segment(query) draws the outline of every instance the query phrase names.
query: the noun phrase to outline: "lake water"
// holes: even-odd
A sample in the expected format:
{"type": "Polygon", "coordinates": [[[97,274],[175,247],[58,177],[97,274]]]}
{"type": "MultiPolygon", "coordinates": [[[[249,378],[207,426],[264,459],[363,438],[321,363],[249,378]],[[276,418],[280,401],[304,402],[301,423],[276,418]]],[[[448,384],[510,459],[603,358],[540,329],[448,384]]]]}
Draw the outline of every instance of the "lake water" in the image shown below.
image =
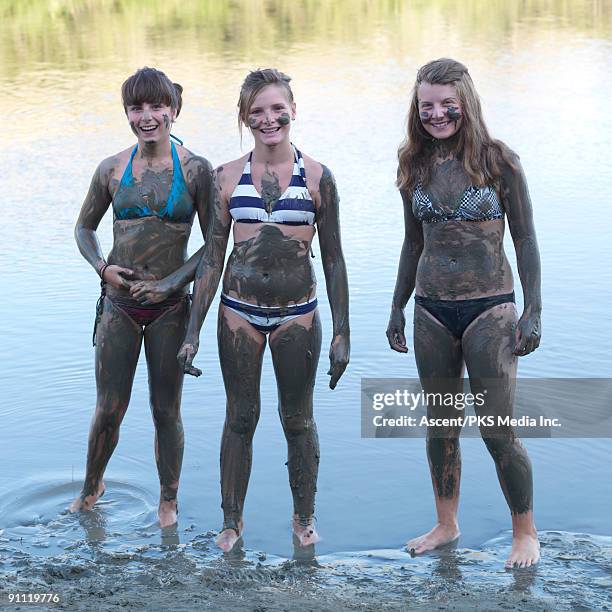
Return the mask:
{"type": "MultiPolygon", "coordinates": [[[[416,69],[430,59],[448,55],[466,63],[479,91],[490,131],[519,153],[529,181],[543,269],[543,341],[538,351],[519,362],[521,377],[572,378],[611,376],[612,296],[609,151],[612,145],[610,116],[612,4],[599,0],[508,2],[504,1],[260,1],[30,1],[6,0],[0,8],[0,106],[3,116],[2,222],[0,226],[2,299],[0,315],[2,401],[0,412],[0,573],[6,590],[41,576],[54,559],[92,559],[101,551],[115,559],[153,549],[163,558],[166,545],[197,558],[198,543],[221,525],[218,454],[226,401],[217,356],[214,315],[205,322],[197,364],[205,375],[186,379],[182,405],[186,442],[176,542],[165,543],[154,523],[158,490],[144,361],[140,363],[118,446],[106,473],[107,493],[90,520],[60,514],[78,492],[84,472],[87,433],[95,401],[91,329],[100,283],[75,246],[73,227],[94,169],[100,160],[131,145],[133,139],[120,102],[121,81],[144,64],[158,67],[184,86],[184,108],[173,130],[189,147],[217,165],[250,150],[248,136],[240,146],[235,113],[239,87],[248,69],[273,65],[292,76],[298,112],[291,137],[299,148],[334,170],[340,191],[342,235],[351,291],[352,356],[350,366],[335,392],[329,390],[325,373],[331,324],[319,254],[315,248],[324,341],[314,400],[322,453],[316,513],[322,539],[315,552],[347,583],[360,563],[372,576],[387,569],[400,583],[404,566],[427,582],[432,559],[412,560],[400,550],[406,539],[432,527],[434,508],[423,440],[377,440],[360,438],[360,378],[417,376],[413,353],[401,357],[388,349],[385,331],[403,234],[401,202],[394,186],[396,158],[416,69]]],[[[536,522],[546,544],[538,576],[525,588],[538,596],[558,597],[565,572],[583,573],[590,586],[569,585],[568,598],[598,607],[609,595],[612,554],[610,439],[527,439],[534,472],[536,522]],[[560,551],[579,551],[567,561],[560,551]]],[[[285,443],[276,410],[276,390],[269,354],[262,375],[262,414],[254,443],[254,464],[245,510],[247,561],[263,550],[270,560],[293,556],[285,443]]],[[[509,548],[509,516],[491,460],[480,439],[464,440],[459,562],[472,585],[509,588],[510,578],[497,571],[509,548]],[[483,549],[499,556],[489,564],[466,551],[483,549]]],[[[112,218],[108,214],[98,230],[105,253],[111,248],[112,218]]],[[[207,568],[219,558],[212,549],[197,562],[207,568]]],[[[138,574],[139,563],[131,556],[125,572],[138,574]]],[[[189,251],[202,245],[195,226],[189,251]]],[[[512,242],[507,235],[507,252],[516,271],[512,242]]]]}

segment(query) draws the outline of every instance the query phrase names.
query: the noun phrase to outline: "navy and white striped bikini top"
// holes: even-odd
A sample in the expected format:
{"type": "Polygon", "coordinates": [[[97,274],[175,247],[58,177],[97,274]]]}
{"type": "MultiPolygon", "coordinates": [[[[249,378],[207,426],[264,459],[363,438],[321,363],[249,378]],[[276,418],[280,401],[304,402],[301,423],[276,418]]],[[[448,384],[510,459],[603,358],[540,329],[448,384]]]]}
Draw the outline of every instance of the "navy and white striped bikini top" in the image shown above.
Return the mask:
{"type": "Polygon", "coordinates": [[[239,182],[233,192],[229,202],[229,211],[235,222],[254,223],[274,223],[290,225],[315,225],[315,207],[307,187],[304,163],[301,153],[292,145],[294,152],[294,160],[293,171],[289,186],[274,205],[273,210],[269,213],[266,209],[263,201],[253,184],[251,173],[251,166],[252,152],[250,153],[239,182]]]}
{"type": "Polygon", "coordinates": [[[504,211],[495,189],[489,186],[482,187],[470,186],[463,193],[455,210],[450,213],[445,212],[436,207],[420,183],[418,183],[413,193],[412,200],[412,208],[414,216],[420,221],[426,223],[432,223],[452,220],[469,221],[485,221],[503,218],[504,211]]]}

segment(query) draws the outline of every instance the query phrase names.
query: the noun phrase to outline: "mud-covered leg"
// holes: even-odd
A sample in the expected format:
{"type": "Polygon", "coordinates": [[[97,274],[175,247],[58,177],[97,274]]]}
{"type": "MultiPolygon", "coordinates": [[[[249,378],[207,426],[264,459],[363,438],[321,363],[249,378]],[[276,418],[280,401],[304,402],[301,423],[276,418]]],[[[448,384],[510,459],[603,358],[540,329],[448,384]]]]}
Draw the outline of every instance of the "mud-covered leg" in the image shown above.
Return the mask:
{"type": "Polygon", "coordinates": [[[150,403],[155,429],[155,454],[160,483],[160,497],[158,515],[161,527],[167,527],[177,522],[177,497],[184,447],[184,435],[180,410],[183,379],[184,375],[176,356],[184,338],[189,311],[187,301],[182,301],[145,328],[145,349],[148,371],[150,403]]]}
{"type": "Polygon", "coordinates": [[[142,330],[127,315],[106,298],[102,315],[97,327],[97,340],[95,356],[95,366],[97,393],[96,407],[89,434],[86,474],[81,494],[71,505],[70,511],[90,510],[104,491],[103,476],[107,465],[119,439],[119,428],[128,406],[142,339],[142,330]]]}
{"type": "Polygon", "coordinates": [[[265,336],[254,328],[246,320],[220,304],[218,323],[218,340],[220,361],[227,398],[226,415],[221,445],[221,487],[224,522],[223,528],[216,541],[217,545],[226,552],[231,550],[241,534],[243,525],[242,518],[244,502],[248,486],[252,461],[252,441],[260,413],[260,382],[263,353],[266,341],[265,336]]]}
{"type": "Polygon", "coordinates": [[[512,515],[513,545],[506,566],[527,567],[539,561],[539,543],[533,517],[533,486],[531,464],[525,448],[516,436],[512,427],[498,424],[497,417],[512,416],[518,358],[513,354],[517,316],[514,304],[500,304],[486,311],[473,321],[463,335],[463,345],[464,355],[469,374],[472,393],[486,392],[484,405],[475,408],[479,416],[493,416],[496,421],[493,427],[481,427],[481,435],[495,463],[500,484],[512,515]]]}
{"type": "Polygon", "coordinates": [[[282,325],[270,335],[270,344],[278,388],[279,412],[288,447],[288,471],[294,506],[293,529],[302,547],[315,543],[320,540],[313,523],[316,487],[319,461],[319,448],[317,430],[313,415],[313,394],[321,344],[321,326],[317,310],[301,316],[282,325]]]}
{"type": "MultiPolygon", "coordinates": [[[[427,533],[411,540],[407,544],[407,550],[413,554],[419,554],[451,542],[459,537],[457,518],[461,471],[461,461],[459,441],[460,427],[427,427],[427,454],[434,492],[437,516],[437,524],[427,533]]],[[[416,304],[414,318],[414,347],[416,361],[423,390],[427,393],[459,393],[462,389],[463,363],[460,341],[420,306],[416,304]]],[[[435,406],[430,404],[428,408],[428,418],[455,418],[461,415],[454,407],[435,406]]]]}

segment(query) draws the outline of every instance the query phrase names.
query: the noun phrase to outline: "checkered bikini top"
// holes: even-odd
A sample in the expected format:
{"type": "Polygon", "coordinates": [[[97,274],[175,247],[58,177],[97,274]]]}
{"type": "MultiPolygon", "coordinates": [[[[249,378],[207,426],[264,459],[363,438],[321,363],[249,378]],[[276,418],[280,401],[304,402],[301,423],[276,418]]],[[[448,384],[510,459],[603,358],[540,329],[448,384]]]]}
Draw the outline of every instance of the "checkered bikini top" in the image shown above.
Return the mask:
{"type": "Polygon", "coordinates": [[[477,222],[475,221],[485,221],[503,218],[504,211],[495,189],[489,186],[482,187],[470,186],[463,193],[454,211],[448,213],[439,209],[431,200],[429,196],[420,183],[418,183],[413,193],[412,200],[412,208],[414,216],[420,221],[426,223],[433,223],[454,220],[477,222]]]}

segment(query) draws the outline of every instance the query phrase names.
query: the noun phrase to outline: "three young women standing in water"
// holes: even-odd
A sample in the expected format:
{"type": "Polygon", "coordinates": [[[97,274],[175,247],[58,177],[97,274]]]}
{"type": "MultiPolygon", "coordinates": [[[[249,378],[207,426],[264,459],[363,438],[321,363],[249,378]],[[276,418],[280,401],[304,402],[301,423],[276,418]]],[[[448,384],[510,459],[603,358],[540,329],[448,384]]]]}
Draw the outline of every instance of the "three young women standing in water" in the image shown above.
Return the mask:
{"type": "MultiPolygon", "coordinates": [[[[404,204],[405,233],[387,335],[391,348],[399,352],[406,352],[404,307],[415,290],[414,349],[420,379],[425,393],[460,393],[463,388],[463,373],[466,365],[472,393],[485,393],[485,405],[475,408],[478,416],[512,416],[518,356],[527,355],[539,346],[541,329],[540,263],[528,190],[518,157],[503,143],[491,138],[484,123],[477,93],[465,66],[453,60],[443,59],[427,63],[418,72],[408,119],[408,136],[399,151],[398,185],[404,204]],[[524,311],[517,322],[511,270],[503,249],[504,214],[514,243],[524,296],[524,311]]],[[[528,567],[539,560],[539,544],[533,518],[531,465],[527,453],[510,426],[481,426],[481,435],[495,463],[499,480],[512,515],[513,541],[507,567],[528,567]]],[[[418,554],[450,542],[459,537],[457,518],[461,464],[459,443],[460,427],[428,427],[427,452],[434,492],[438,522],[430,532],[407,543],[409,551],[418,554]]],[[[452,407],[428,406],[428,416],[438,419],[457,417],[456,410],[452,407]]]]}
{"type": "MultiPolygon", "coordinates": [[[[270,68],[249,73],[240,91],[239,124],[249,127],[256,145],[251,153],[217,168],[214,178],[208,162],[169,142],[170,125],[181,106],[175,89],[152,84],[145,69],[124,83],[124,105],[139,144],[100,164],[76,227],[80,250],[101,275],[107,291],[100,314],[96,360],[98,403],[90,436],[86,482],[72,509],[89,509],[103,492],[102,474],[118,438],[118,428],[126,409],[141,341],[145,338],[161,485],[160,524],[171,524],[176,518],[176,494],[182,454],[182,432],[179,413],[182,371],[199,375],[192,362],[198,350],[199,331],[219,285],[232,221],[234,248],[226,266],[218,315],[218,344],[227,402],[221,449],[221,481],[224,524],[216,544],[229,551],[242,534],[244,504],[252,462],[252,441],[260,411],[260,382],[263,352],[269,341],[278,389],[279,413],[287,441],[289,477],[294,503],[293,530],[302,546],[319,540],[313,521],[319,453],[312,403],[321,336],[310,247],[317,227],[333,323],[329,373],[333,390],[349,361],[348,286],[340,240],[337,191],[331,171],[298,150],[288,138],[296,110],[288,76],[270,68]],[[100,253],[94,229],[113,200],[115,243],[107,264],[100,253]],[[182,267],[193,212],[198,211],[206,245],[182,267]],[[195,276],[195,294],[188,325],[184,288],[195,276]]],[[[398,185],[404,202],[405,235],[387,335],[392,349],[406,353],[404,309],[415,287],[414,346],[419,373],[425,392],[460,393],[466,364],[473,393],[487,389],[487,401],[479,414],[511,415],[518,355],[526,355],[538,347],[540,335],[540,266],[528,192],[517,156],[487,133],[477,95],[466,68],[454,60],[436,60],[419,70],[409,115],[408,136],[399,153],[398,185]],[[504,215],[508,217],[525,298],[523,314],[517,322],[511,270],[503,250],[504,215]]],[[[482,428],[482,436],[494,460],[512,515],[513,543],[507,565],[523,567],[538,561],[539,546],[532,515],[532,479],[529,459],[511,427],[482,428]]],[[[459,428],[428,429],[427,448],[439,522],[430,532],[407,543],[410,550],[418,554],[456,540],[460,473],[459,428]]],[[[428,407],[431,417],[452,417],[452,409],[428,407]]]]}

